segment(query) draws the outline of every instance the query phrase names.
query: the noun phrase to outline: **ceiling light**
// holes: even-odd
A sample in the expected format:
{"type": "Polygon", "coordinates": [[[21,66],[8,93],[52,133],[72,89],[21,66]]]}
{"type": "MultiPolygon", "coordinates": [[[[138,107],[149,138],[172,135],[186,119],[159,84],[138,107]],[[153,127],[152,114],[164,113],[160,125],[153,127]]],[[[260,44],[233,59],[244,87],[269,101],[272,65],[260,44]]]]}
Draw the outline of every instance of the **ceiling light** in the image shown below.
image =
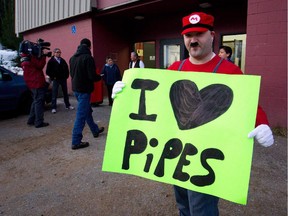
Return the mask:
{"type": "Polygon", "coordinates": [[[212,4],[208,2],[203,2],[205,3],[201,3],[198,5],[202,8],[208,8],[212,7],[212,4]]]}
{"type": "Polygon", "coordinates": [[[144,16],[138,15],[134,17],[134,19],[139,20],[143,20],[144,18],[144,16]]]}

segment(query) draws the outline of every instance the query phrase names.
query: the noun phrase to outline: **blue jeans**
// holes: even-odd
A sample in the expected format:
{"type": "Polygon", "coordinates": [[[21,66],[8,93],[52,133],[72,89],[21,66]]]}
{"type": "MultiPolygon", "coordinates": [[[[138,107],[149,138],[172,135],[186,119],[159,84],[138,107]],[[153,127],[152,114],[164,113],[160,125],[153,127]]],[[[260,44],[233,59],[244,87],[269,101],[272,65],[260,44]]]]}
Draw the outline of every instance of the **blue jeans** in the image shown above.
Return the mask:
{"type": "Polygon", "coordinates": [[[56,109],[57,107],[57,101],[59,85],[61,85],[62,90],[63,94],[64,102],[67,109],[70,106],[68,93],[67,86],[67,80],[53,80],[52,91],[52,100],[51,105],[52,109],[56,109]]]}
{"type": "Polygon", "coordinates": [[[44,119],[44,112],[45,94],[48,88],[44,87],[43,88],[39,88],[31,89],[31,90],[33,94],[33,102],[32,102],[29,116],[28,121],[27,123],[32,124],[34,123],[35,126],[39,126],[43,123],[44,119]]]}
{"type": "Polygon", "coordinates": [[[99,128],[97,124],[94,122],[92,114],[93,111],[90,104],[90,93],[84,93],[74,92],[74,94],[78,102],[78,106],[77,110],[76,117],[72,134],[72,145],[76,145],[81,143],[83,137],[82,132],[85,126],[86,121],[93,135],[99,132],[99,128]]]}
{"type": "Polygon", "coordinates": [[[218,204],[219,198],[214,196],[197,192],[196,192],[182,188],[178,186],[174,186],[174,190],[178,209],[179,209],[179,215],[182,216],[217,216],[219,215],[218,204]]]}

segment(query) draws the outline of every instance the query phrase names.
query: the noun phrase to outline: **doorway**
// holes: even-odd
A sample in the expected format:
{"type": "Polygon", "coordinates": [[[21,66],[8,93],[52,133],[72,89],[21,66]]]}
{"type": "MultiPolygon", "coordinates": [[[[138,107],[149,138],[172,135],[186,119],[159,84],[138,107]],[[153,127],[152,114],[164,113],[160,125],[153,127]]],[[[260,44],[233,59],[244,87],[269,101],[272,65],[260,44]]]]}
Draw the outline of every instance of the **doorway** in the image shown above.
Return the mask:
{"type": "Polygon", "coordinates": [[[235,63],[234,64],[241,68],[241,69],[245,74],[245,65],[246,47],[246,34],[234,34],[232,35],[222,35],[222,39],[221,41],[222,45],[228,46],[231,47],[232,51],[231,61],[235,63]]]}
{"type": "Polygon", "coordinates": [[[159,51],[160,57],[160,67],[161,69],[165,69],[169,67],[173,62],[178,61],[179,61],[188,57],[188,54],[184,46],[184,43],[182,38],[180,39],[161,40],[160,43],[160,53],[159,51]]]}
{"type": "Polygon", "coordinates": [[[146,42],[138,42],[134,44],[134,49],[137,53],[140,59],[144,62],[145,68],[156,68],[156,64],[155,49],[155,41],[150,41],[146,42]]]}

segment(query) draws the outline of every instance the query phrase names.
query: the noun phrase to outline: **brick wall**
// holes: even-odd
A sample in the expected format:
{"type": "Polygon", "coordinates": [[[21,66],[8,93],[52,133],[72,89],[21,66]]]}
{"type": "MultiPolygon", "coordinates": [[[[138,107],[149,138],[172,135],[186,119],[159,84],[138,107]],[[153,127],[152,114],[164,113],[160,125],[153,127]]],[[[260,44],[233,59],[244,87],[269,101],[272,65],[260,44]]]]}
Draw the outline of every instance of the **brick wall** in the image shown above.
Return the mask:
{"type": "Polygon", "coordinates": [[[246,69],[245,70],[247,74],[261,75],[260,104],[266,112],[272,127],[278,126],[287,127],[287,0],[248,0],[247,33],[246,69]]]}

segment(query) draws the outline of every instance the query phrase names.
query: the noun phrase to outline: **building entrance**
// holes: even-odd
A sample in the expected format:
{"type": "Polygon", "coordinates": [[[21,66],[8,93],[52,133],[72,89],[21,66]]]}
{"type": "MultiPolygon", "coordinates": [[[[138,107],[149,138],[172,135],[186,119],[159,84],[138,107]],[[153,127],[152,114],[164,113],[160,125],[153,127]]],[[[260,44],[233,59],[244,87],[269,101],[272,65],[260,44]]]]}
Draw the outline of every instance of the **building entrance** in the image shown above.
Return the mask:
{"type": "Polygon", "coordinates": [[[134,49],[137,53],[141,60],[144,62],[145,68],[156,68],[156,64],[155,49],[155,41],[150,41],[146,42],[138,42],[134,44],[134,49]]]}

